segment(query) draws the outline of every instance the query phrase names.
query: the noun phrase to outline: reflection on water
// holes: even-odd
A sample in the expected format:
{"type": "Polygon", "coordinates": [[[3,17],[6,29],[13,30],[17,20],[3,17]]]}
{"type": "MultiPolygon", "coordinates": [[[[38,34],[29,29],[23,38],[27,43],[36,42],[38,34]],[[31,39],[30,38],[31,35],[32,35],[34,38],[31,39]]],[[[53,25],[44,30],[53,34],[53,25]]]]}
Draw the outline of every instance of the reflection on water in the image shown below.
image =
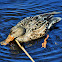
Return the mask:
{"type": "MultiPolygon", "coordinates": [[[[55,11],[60,12],[62,12],[62,1],[60,0],[61,1],[57,0],[42,0],[44,1],[38,0],[39,1],[33,0],[0,0],[0,41],[3,41],[5,38],[6,40],[6,38],[10,31],[11,27],[15,26],[19,21],[26,17],[33,16],[43,13],[55,11]]],[[[23,44],[25,48],[32,57],[36,62],[62,62],[62,21],[60,21],[60,22],[53,26],[50,30],[48,34],[50,35],[49,40],[48,38],[47,48],[41,48],[41,45],[45,37],[39,39],[34,41],[28,42],[23,44]]],[[[1,46],[0,44],[0,62],[8,62],[6,61],[11,62],[16,62],[14,61],[19,62],[24,62],[22,61],[27,62],[31,62],[30,60],[25,54],[18,46],[16,43],[10,43],[10,45],[5,46],[1,46]]],[[[62,17],[62,14],[57,14],[59,15],[55,15],[55,16],[62,17]]]]}

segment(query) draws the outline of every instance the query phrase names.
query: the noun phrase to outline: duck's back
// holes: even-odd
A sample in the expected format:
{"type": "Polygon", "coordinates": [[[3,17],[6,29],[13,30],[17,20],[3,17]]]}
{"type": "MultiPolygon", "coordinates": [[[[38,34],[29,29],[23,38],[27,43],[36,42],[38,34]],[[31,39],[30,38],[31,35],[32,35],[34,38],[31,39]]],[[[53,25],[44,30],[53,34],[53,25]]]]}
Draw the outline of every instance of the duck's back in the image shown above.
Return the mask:
{"type": "Polygon", "coordinates": [[[45,35],[47,27],[46,24],[47,26],[47,21],[44,20],[43,22],[41,15],[39,15],[32,17],[28,17],[24,19],[17,24],[17,27],[19,25],[26,29],[26,33],[22,36],[17,39],[24,41],[25,43],[25,41],[29,41],[40,38],[41,37],[45,35]]]}
{"type": "Polygon", "coordinates": [[[32,17],[28,17],[20,21],[15,27],[20,26],[26,29],[26,30],[25,34],[17,38],[16,39],[22,42],[25,42],[30,41],[36,39],[37,39],[44,36],[46,33],[48,28],[49,30],[51,26],[55,23],[59,22],[60,20],[60,18],[53,17],[54,14],[59,14],[56,12],[51,12],[53,13],[48,13],[42,14],[32,17]]]}
{"type": "Polygon", "coordinates": [[[26,32],[29,32],[27,31],[31,32],[38,29],[44,24],[47,22],[44,20],[43,21],[41,15],[38,15],[33,17],[28,17],[20,21],[17,25],[19,25],[26,29],[26,32]]]}

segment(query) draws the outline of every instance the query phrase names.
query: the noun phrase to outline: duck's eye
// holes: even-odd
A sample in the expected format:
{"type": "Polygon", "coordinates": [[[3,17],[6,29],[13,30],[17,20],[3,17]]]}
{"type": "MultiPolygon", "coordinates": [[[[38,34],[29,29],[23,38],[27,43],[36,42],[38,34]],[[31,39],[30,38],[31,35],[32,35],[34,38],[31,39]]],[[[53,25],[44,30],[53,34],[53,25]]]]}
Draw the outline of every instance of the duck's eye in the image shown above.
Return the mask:
{"type": "Polygon", "coordinates": [[[44,18],[44,20],[47,20],[47,18],[44,18]]]}
{"type": "Polygon", "coordinates": [[[14,31],[13,33],[15,33],[14,31]]]}

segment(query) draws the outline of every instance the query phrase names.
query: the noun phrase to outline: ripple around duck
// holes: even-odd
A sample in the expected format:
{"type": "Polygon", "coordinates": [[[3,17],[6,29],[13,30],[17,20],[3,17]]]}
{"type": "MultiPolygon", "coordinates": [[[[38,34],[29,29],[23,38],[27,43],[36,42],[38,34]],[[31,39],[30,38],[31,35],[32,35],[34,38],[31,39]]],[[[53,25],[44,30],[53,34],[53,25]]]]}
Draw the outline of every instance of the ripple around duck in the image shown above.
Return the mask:
{"type": "MultiPolygon", "coordinates": [[[[11,27],[16,25],[19,21],[26,17],[33,16],[43,13],[55,11],[62,12],[62,1],[60,0],[61,1],[57,0],[53,0],[55,1],[51,0],[50,1],[48,0],[42,0],[44,1],[37,0],[39,1],[31,0],[15,0],[17,1],[13,0],[15,1],[11,0],[11,1],[6,0],[3,2],[4,1],[0,2],[0,41],[3,41],[5,38],[6,40],[6,38],[10,31],[11,27]]],[[[48,40],[47,47],[48,48],[41,48],[41,43],[42,45],[43,38],[41,38],[37,43],[37,40],[32,43],[31,44],[30,42],[31,46],[27,47],[27,45],[25,45],[25,48],[32,57],[36,62],[61,62],[62,60],[62,21],[59,22],[59,23],[54,26],[59,28],[55,29],[52,29],[49,33],[50,36],[48,40]]],[[[18,62],[22,61],[20,62],[31,62],[29,58],[27,57],[23,51],[17,48],[19,46],[15,47],[14,48],[14,44],[12,47],[6,46],[1,46],[0,44],[0,62],[16,62],[14,61],[18,62]]],[[[55,15],[61,17],[62,17],[62,14],[57,14],[59,15],[55,15]]]]}

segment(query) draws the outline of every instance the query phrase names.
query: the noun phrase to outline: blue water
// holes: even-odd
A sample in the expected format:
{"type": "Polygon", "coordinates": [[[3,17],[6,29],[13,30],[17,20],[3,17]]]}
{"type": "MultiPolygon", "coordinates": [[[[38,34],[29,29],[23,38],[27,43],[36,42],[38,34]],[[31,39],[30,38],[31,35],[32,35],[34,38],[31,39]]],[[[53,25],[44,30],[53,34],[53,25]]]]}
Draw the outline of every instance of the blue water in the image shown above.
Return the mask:
{"type": "MultiPolygon", "coordinates": [[[[50,12],[54,11],[61,12],[61,14],[58,14],[54,16],[62,17],[62,0],[0,0],[0,42],[7,38],[7,37],[9,33],[11,28],[17,24],[18,22],[26,17],[33,16],[43,13],[50,12]]],[[[50,30],[48,34],[50,35],[49,39],[46,41],[48,41],[47,46],[47,48],[41,48],[41,45],[45,37],[43,38],[41,38],[37,40],[33,41],[29,43],[26,43],[24,44],[25,48],[35,61],[36,62],[62,62],[62,19],[61,21],[53,26],[50,30]]],[[[25,54],[18,46],[17,44],[12,44],[11,42],[11,45],[3,46],[0,45],[0,62],[31,62],[31,61],[25,54]]]]}

